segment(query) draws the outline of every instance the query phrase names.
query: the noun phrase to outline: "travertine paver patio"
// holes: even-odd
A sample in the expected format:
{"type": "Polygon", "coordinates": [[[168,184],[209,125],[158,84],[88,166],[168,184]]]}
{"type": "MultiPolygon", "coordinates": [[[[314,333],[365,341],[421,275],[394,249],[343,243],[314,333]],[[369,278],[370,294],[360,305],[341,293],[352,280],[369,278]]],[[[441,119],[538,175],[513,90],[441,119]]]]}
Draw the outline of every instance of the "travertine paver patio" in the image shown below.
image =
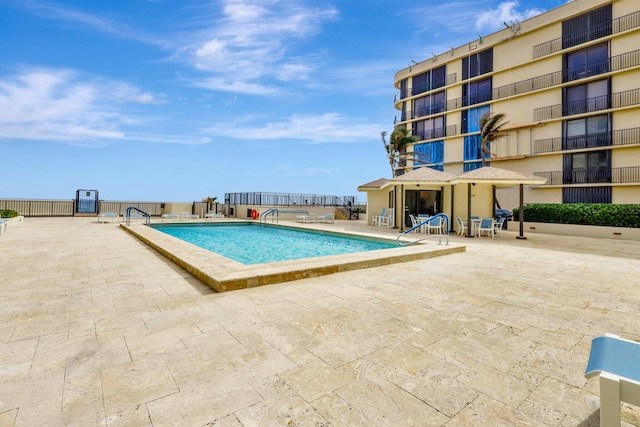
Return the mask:
{"type": "MultiPolygon", "coordinates": [[[[597,426],[599,404],[597,379],[586,381],[583,376],[592,337],[608,332],[640,340],[640,242],[537,235],[521,242],[508,232],[504,238],[452,239],[469,245],[464,253],[219,294],[214,292],[114,224],[98,224],[95,218],[30,218],[0,237],[0,426],[68,425],[87,426],[321,426],[597,426]]],[[[339,221],[321,227],[356,228],[395,234],[394,230],[375,230],[360,222],[339,221]]],[[[640,424],[638,408],[624,407],[623,417],[627,426],[640,424]]]]}

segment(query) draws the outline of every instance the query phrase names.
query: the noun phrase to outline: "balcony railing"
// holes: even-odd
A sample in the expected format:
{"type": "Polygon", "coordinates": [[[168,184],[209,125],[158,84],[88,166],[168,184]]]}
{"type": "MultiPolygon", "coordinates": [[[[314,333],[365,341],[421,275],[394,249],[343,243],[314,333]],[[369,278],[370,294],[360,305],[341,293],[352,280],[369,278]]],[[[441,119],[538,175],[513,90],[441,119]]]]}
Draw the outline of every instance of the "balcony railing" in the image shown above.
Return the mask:
{"type": "Polygon", "coordinates": [[[608,168],[602,168],[582,169],[562,171],[542,172],[535,172],[534,175],[547,178],[547,182],[543,185],[562,185],[604,183],[618,184],[631,183],[640,183],[640,166],[630,166],[632,167],[608,168]]]}
{"type": "Polygon", "coordinates": [[[561,117],[609,109],[610,108],[620,108],[640,104],[640,89],[632,89],[632,90],[581,100],[573,102],[560,104],[539,108],[534,110],[533,119],[535,121],[547,120],[561,117]]]}
{"type": "Polygon", "coordinates": [[[640,143],[640,127],[614,131],[576,137],[568,137],[563,145],[563,137],[538,140],[534,141],[533,148],[533,153],[538,153],[557,152],[565,150],[582,149],[606,146],[615,146],[635,144],[640,143]]]}
{"type": "Polygon", "coordinates": [[[638,11],[615,19],[594,28],[587,29],[537,45],[533,47],[533,59],[534,59],[560,51],[563,47],[568,47],[583,43],[592,40],[625,31],[640,26],[640,11],[638,11]]]}
{"type": "MultiPolygon", "coordinates": [[[[422,85],[416,87],[412,87],[411,90],[407,89],[401,90],[399,97],[400,100],[404,99],[408,97],[408,93],[411,92],[410,96],[413,96],[430,91],[438,89],[442,87],[450,85],[456,83],[457,79],[457,73],[454,73],[447,75],[445,79],[439,81],[432,85],[433,84],[426,83],[422,85]]],[[[396,102],[398,98],[394,96],[394,102],[396,102]]]]}
{"type": "Polygon", "coordinates": [[[451,125],[444,128],[429,129],[419,132],[414,132],[412,136],[416,136],[420,140],[428,140],[435,139],[452,136],[456,135],[457,127],[456,125],[451,125]]]}
{"type": "Polygon", "coordinates": [[[592,63],[577,67],[551,73],[499,87],[493,89],[493,99],[498,99],[555,86],[567,81],[572,81],[608,72],[616,71],[633,67],[640,65],[640,50],[637,50],[608,58],[605,60],[592,63]]]}

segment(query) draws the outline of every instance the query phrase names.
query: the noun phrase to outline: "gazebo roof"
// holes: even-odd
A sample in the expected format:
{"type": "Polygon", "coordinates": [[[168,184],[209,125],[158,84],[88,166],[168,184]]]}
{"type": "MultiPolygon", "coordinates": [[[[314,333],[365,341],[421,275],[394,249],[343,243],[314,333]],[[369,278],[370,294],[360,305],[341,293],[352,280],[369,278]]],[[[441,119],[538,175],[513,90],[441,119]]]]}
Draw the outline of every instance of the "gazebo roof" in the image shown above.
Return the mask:
{"type": "Polygon", "coordinates": [[[546,183],[547,179],[539,176],[524,174],[519,172],[487,166],[486,166],[467,172],[461,174],[455,177],[451,182],[452,184],[465,183],[478,183],[491,184],[504,187],[516,186],[521,184],[526,185],[541,185],[546,183]]]}
{"type": "Polygon", "coordinates": [[[384,178],[380,178],[378,179],[362,185],[358,186],[358,191],[362,191],[380,189],[384,187],[389,181],[388,179],[384,178]]]}
{"type": "Polygon", "coordinates": [[[388,182],[385,186],[396,184],[424,184],[424,183],[436,185],[451,185],[450,181],[455,178],[455,175],[445,172],[440,171],[427,167],[422,167],[409,172],[394,178],[388,182]]]}

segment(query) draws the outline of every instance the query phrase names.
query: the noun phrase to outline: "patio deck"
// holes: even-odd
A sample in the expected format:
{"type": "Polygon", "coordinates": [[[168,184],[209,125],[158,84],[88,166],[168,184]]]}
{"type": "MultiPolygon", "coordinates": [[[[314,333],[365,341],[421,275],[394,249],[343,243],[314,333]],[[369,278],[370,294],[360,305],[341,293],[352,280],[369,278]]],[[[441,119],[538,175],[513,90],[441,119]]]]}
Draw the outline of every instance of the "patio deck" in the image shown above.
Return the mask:
{"type": "MultiPolygon", "coordinates": [[[[467,252],[218,294],[115,224],[99,223],[97,218],[28,218],[0,238],[0,426],[66,425],[89,426],[444,426],[597,426],[599,401],[597,379],[584,380],[591,339],[606,332],[640,341],[640,242],[529,234],[524,242],[508,231],[503,238],[467,239],[452,235],[450,240],[466,244],[467,252]]],[[[310,228],[353,230],[396,235],[398,230],[377,229],[359,221],[337,221],[333,224],[306,224],[310,228]]],[[[625,406],[622,413],[624,426],[640,425],[639,408],[625,406]]]]}

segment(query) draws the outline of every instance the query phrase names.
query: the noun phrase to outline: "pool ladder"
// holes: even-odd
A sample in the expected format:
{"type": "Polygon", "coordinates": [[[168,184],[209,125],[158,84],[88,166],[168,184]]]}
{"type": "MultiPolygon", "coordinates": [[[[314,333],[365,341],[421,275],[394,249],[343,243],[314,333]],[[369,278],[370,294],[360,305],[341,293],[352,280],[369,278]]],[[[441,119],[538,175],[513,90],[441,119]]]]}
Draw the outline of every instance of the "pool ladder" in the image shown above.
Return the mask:
{"type": "Polygon", "coordinates": [[[140,213],[145,219],[146,225],[150,225],[150,214],[136,207],[128,207],[126,211],[126,216],[125,214],[126,220],[126,225],[129,226],[130,224],[131,215],[131,211],[134,210],[140,213]]]}
{"type": "Polygon", "coordinates": [[[264,222],[266,225],[267,219],[270,215],[271,217],[271,222],[273,223],[275,219],[276,224],[278,221],[279,212],[278,209],[274,208],[269,208],[271,209],[268,209],[260,215],[259,220],[260,223],[262,223],[264,218],[264,222]]]}
{"type": "Polygon", "coordinates": [[[425,240],[429,239],[433,237],[438,237],[440,246],[442,243],[442,237],[446,237],[446,245],[450,244],[449,243],[449,218],[447,214],[443,213],[439,213],[429,218],[422,222],[417,224],[411,228],[398,235],[397,242],[399,246],[407,246],[418,243],[425,240]],[[440,233],[440,234],[427,235],[427,236],[417,240],[406,242],[408,241],[401,241],[400,238],[405,235],[413,232],[418,229],[427,224],[436,217],[440,217],[445,219],[445,228],[446,232],[444,234],[440,233]]]}

